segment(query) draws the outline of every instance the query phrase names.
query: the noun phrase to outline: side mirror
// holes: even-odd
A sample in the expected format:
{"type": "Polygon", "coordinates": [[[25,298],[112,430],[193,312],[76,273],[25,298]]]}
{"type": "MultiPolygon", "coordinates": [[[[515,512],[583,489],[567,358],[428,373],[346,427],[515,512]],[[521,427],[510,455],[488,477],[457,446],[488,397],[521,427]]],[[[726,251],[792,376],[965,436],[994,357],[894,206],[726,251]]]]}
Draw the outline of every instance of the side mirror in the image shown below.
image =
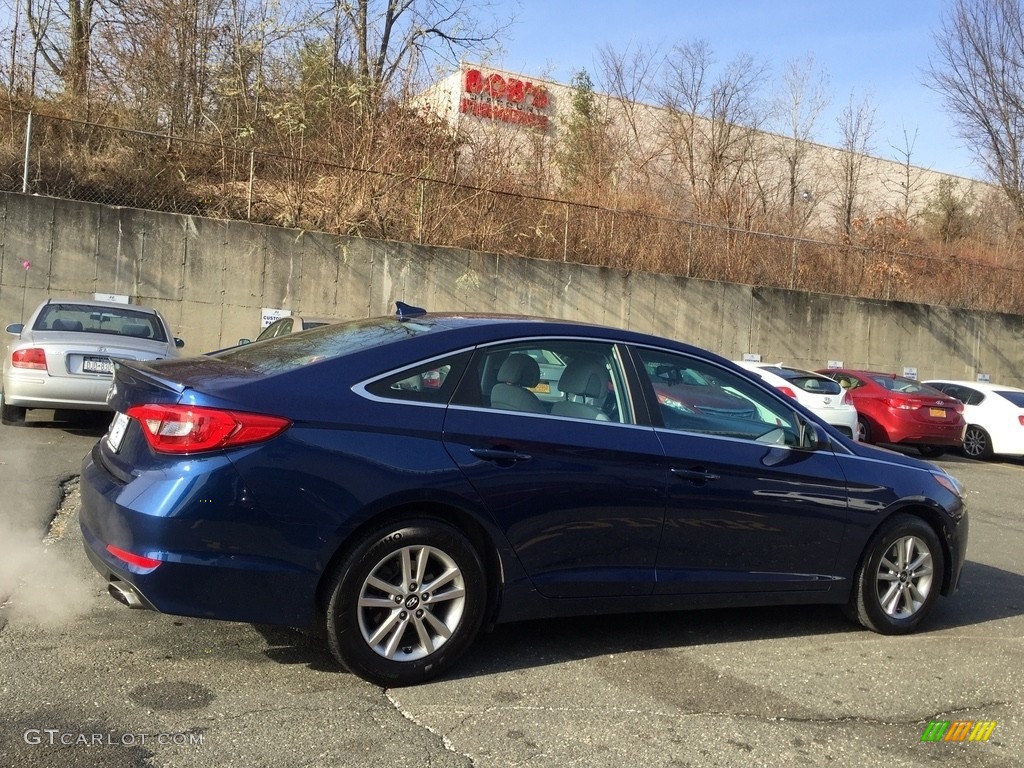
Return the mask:
{"type": "Polygon", "coordinates": [[[251,343],[251,340],[247,338],[240,338],[238,341],[238,345],[246,345],[251,343]]]}
{"type": "Polygon", "coordinates": [[[174,337],[175,347],[178,348],[182,348],[185,346],[185,342],[181,339],[177,337],[174,337]]]}
{"type": "Polygon", "coordinates": [[[819,426],[815,423],[801,419],[801,439],[800,444],[803,449],[813,451],[825,450],[829,448],[831,444],[828,434],[819,426]]]}
{"type": "Polygon", "coordinates": [[[9,333],[13,335],[19,335],[23,330],[25,324],[19,323],[14,323],[8,325],[5,330],[9,333]]]}

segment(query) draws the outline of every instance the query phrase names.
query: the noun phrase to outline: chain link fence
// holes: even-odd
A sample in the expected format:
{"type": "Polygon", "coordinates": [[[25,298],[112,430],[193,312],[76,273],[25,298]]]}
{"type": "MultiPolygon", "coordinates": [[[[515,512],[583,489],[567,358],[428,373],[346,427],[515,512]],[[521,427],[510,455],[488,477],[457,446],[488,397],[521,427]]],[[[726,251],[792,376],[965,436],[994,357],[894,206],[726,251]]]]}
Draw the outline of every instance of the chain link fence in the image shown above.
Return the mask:
{"type": "Polygon", "coordinates": [[[932,257],[730,228],[632,211],[620,210],[363,168],[355,168],[219,142],[195,140],[10,110],[0,115],[0,189],[120,206],[247,221],[340,234],[413,242],[772,287],[960,307],[966,309],[1024,314],[1018,270],[962,259],[932,257]]]}

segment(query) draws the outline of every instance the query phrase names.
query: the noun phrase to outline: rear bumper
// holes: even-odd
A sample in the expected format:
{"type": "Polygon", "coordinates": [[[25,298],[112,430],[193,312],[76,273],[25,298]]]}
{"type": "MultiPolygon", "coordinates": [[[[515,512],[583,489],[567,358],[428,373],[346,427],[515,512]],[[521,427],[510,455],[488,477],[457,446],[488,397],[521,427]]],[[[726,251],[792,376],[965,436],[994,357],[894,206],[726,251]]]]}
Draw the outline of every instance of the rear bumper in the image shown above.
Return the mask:
{"type": "Polygon", "coordinates": [[[897,416],[891,416],[889,422],[881,426],[886,436],[884,442],[957,447],[962,445],[966,424],[942,425],[925,424],[914,420],[902,419],[897,416]]]}
{"type": "Polygon", "coordinates": [[[92,377],[84,375],[77,377],[54,377],[41,370],[21,370],[11,368],[4,375],[4,401],[11,406],[31,408],[61,408],[83,410],[110,410],[106,403],[106,397],[112,382],[110,377],[92,377]]]}
{"type": "Polygon", "coordinates": [[[821,409],[816,412],[825,422],[834,427],[847,436],[855,439],[858,431],[857,423],[858,419],[857,411],[853,408],[845,409],[821,409]]]}
{"type": "MultiPolygon", "coordinates": [[[[85,550],[94,567],[109,584],[125,583],[139,596],[145,607],[167,614],[253,623],[304,626],[311,621],[317,574],[285,562],[238,551],[235,527],[208,517],[200,518],[186,510],[187,501],[167,502],[168,489],[182,485],[186,478],[166,478],[163,484],[141,477],[126,485],[117,482],[89,456],[83,464],[80,486],[82,495],[80,520],[85,550]],[[156,568],[142,568],[123,561],[106,549],[109,545],[161,562],[156,568]]],[[[223,472],[233,472],[229,462],[223,459],[223,472]]]]}

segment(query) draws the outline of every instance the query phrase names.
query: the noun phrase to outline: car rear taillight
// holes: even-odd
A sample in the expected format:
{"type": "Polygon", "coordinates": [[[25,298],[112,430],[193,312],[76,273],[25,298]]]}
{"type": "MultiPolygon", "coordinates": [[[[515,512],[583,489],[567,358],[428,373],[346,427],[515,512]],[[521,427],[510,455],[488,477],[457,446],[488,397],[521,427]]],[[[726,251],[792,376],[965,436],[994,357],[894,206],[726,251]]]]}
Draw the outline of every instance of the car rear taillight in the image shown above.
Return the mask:
{"type": "Polygon", "coordinates": [[[144,437],[152,448],[159,453],[183,454],[223,449],[270,440],[291,425],[289,420],[274,416],[184,405],[162,404],[132,406],[126,411],[127,415],[139,421],[144,437]]]}
{"type": "Polygon", "coordinates": [[[28,348],[15,350],[12,355],[12,366],[18,368],[25,368],[47,370],[45,351],[41,348],[28,348]]]}
{"type": "Polygon", "coordinates": [[[137,567],[145,569],[154,569],[160,565],[162,561],[129,552],[111,544],[106,547],[108,552],[124,562],[137,567]]]}
{"type": "Polygon", "coordinates": [[[890,407],[905,410],[916,410],[922,406],[922,401],[912,398],[890,397],[883,399],[883,402],[890,407]]]}
{"type": "Polygon", "coordinates": [[[791,387],[785,386],[779,386],[778,390],[785,395],[795,399],[797,396],[795,391],[791,387]]]}
{"type": "Polygon", "coordinates": [[[1021,426],[1024,427],[1024,414],[1022,414],[1018,416],[1018,420],[1021,426]]]}

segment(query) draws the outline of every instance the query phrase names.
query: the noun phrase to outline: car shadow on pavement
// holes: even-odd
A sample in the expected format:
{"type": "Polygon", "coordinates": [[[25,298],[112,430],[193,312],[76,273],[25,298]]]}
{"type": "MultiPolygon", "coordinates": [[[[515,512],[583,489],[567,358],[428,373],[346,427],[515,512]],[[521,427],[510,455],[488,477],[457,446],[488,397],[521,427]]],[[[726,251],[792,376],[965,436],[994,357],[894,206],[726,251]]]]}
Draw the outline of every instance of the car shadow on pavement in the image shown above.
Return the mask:
{"type": "Polygon", "coordinates": [[[24,423],[18,425],[12,428],[10,432],[20,429],[52,429],[66,431],[87,436],[94,435],[97,439],[105,434],[113,417],[113,413],[101,411],[56,410],[41,409],[30,411],[24,423]]]}
{"type": "MultiPolygon", "coordinates": [[[[446,678],[468,678],[621,653],[664,650],[750,641],[842,636],[869,632],[845,618],[838,606],[814,605],[680,611],[637,614],[621,614],[553,619],[502,624],[482,634],[446,678]]],[[[917,634],[952,630],[1024,615],[1024,576],[969,560],[964,571],[959,592],[951,598],[941,598],[932,616],[917,634]]],[[[253,625],[269,644],[263,654],[279,664],[300,664],[317,671],[344,672],[326,647],[326,640],[315,634],[286,627],[253,625]]]]}
{"type": "MultiPolygon", "coordinates": [[[[605,616],[525,622],[498,626],[491,633],[483,634],[450,675],[454,677],[468,677],[626,652],[661,650],[747,641],[857,634],[870,632],[846,619],[837,605],[702,610],[605,616]]],[[[951,598],[940,598],[935,611],[916,634],[930,634],[1024,615],[1024,575],[970,561],[966,564],[959,592],[951,598]]]]}
{"type": "Polygon", "coordinates": [[[326,640],[314,633],[290,627],[270,625],[251,625],[264,638],[269,646],[263,652],[268,659],[283,665],[301,664],[312,670],[330,672],[341,672],[345,671],[332,655],[326,644],[326,640]]]}

